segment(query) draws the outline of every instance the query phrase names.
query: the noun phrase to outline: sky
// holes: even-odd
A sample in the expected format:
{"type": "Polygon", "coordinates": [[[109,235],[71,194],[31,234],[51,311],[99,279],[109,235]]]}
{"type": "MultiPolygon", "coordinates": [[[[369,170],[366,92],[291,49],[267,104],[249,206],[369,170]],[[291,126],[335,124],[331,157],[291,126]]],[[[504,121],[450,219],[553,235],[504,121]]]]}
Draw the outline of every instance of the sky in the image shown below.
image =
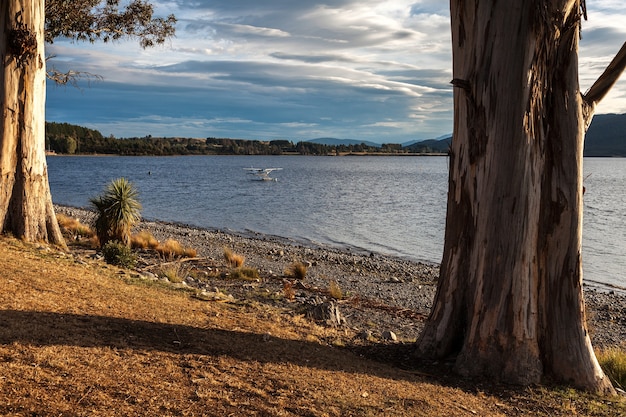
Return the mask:
{"type": "MultiPolygon", "coordinates": [[[[104,136],[127,137],[220,137],[263,140],[282,139],[297,141],[325,137],[362,140],[383,143],[398,143],[435,138],[452,133],[451,45],[449,3],[441,0],[324,0],[151,0],[157,17],[173,14],[177,17],[176,36],[162,45],[143,50],[134,40],[91,44],[59,39],[47,46],[48,66],[63,71],[71,69],[101,75],[104,79],[81,82],[80,88],[47,84],[46,120],[76,124],[99,130],[104,136]]],[[[626,10],[622,0],[589,0],[587,4],[588,20],[583,22],[579,56],[581,90],[585,91],[602,72],[626,39],[626,10]]],[[[597,108],[596,113],[626,113],[626,75],[624,75],[597,108]]]]}

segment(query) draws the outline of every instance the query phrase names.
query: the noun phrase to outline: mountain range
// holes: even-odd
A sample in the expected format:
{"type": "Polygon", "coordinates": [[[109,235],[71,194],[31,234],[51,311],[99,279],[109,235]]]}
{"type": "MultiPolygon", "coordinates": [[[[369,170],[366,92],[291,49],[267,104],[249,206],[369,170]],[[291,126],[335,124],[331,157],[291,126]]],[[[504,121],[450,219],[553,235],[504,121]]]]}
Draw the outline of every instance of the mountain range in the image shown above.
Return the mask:
{"type": "MultiPolygon", "coordinates": [[[[595,116],[587,132],[585,139],[584,152],[584,156],[609,157],[613,156],[622,157],[626,157],[626,114],[600,114],[595,116]]],[[[419,141],[413,141],[402,143],[402,147],[412,152],[440,152],[444,153],[448,151],[451,141],[451,133],[437,138],[419,141]]],[[[381,144],[370,142],[351,139],[323,138],[319,138],[308,141],[311,142],[334,146],[341,145],[351,145],[364,144],[373,147],[381,147],[381,144]]]]}

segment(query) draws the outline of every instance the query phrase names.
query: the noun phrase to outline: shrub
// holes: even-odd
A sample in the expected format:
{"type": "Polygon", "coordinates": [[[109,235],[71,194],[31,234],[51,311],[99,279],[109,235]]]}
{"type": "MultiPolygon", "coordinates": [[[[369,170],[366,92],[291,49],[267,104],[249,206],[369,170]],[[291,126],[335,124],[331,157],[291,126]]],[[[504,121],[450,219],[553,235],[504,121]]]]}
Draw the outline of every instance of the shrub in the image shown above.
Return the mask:
{"type": "Polygon", "coordinates": [[[119,178],[114,180],[107,186],[103,195],[90,199],[90,202],[97,212],[97,217],[95,223],[96,232],[100,241],[100,245],[104,246],[108,241],[117,240],[127,246],[130,246],[130,233],[133,226],[139,222],[140,218],[141,205],[138,200],[138,193],[135,187],[128,181],[124,178],[119,178]]]}
{"type": "Polygon", "coordinates": [[[595,353],[602,369],[613,383],[615,385],[622,389],[626,388],[626,351],[618,348],[608,348],[595,353]]]}
{"type": "Polygon", "coordinates": [[[286,275],[294,278],[299,280],[303,280],[306,276],[307,270],[307,266],[300,262],[295,262],[289,266],[285,272],[286,275]]]}
{"type": "Polygon", "coordinates": [[[136,257],[132,251],[129,247],[117,241],[112,241],[107,242],[102,248],[102,251],[104,258],[107,263],[119,266],[126,268],[132,268],[136,263],[136,257]]]}
{"type": "Polygon", "coordinates": [[[131,247],[135,248],[148,249],[156,249],[159,245],[158,240],[148,231],[143,230],[136,234],[131,237],[131,247]]]}
{"type": "Polygon", "coordinates": [[[225,247],[224,252],[223,251],[224,257],[229,266],[233,267],[238,268],[242,267],[245,261],[245,257],[244,256],[233,253],[229,248],[225,247]]]}

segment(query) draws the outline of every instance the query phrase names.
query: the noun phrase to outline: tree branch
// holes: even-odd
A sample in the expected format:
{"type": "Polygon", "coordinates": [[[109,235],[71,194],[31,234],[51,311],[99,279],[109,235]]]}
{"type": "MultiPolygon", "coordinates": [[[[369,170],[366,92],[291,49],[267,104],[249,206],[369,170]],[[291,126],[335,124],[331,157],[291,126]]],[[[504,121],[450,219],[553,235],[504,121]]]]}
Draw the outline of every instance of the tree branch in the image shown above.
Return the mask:
{"type": "Polygon", "coordinates": [[[74,87],[78,88],[78,81],[81,79],[86,79],[90,81],[100,81],[104,78],[99,75],[86,72],[76,71],[71,70],[66,72],[62,72],[53,68],[48,70],[46,74],[47,78],[53,81],[59,85],[71,85],[74,87]]]}
{"type": "Polygon", "coordinates": [[[619,51],[605,70],[586,93],[582,95],[584,106],[584,111],[585,123],[587,128],[591,122],[596,105],[603,99],[610,90],[626,68],[626,41],[619,51]]]}

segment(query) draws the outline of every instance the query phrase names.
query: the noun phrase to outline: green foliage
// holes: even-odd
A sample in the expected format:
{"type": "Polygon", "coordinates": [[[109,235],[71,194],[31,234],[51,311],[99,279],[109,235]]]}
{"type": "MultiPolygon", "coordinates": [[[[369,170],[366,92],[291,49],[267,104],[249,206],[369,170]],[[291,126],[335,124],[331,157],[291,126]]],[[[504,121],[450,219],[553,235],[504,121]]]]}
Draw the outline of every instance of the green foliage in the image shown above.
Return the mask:
{"type": "Polygon", "coordinates": [[[103,141],[103,136],[99,131],[90,129],[83,127],[66,123],[62,123],[46,122],[45,129],[46,148],[60,154],[71,154],[83,152],[82,148],[90,149],[87,152],[92,152],[90,144],[103,141]]]}
{"type": "Polygon", "coordinates": [[[55,39],[60,37],[83,41],[93,42],[100,40],[107,42],[130,37],[139,39],[140,45],[144,48],[163,43],[174,35],[176,19],[172,14],[165,19],[153,17],[153,7],[147,0],[132,0],[126,3],[124,8],[120,8],[120,0],[45,0],[45,41],[52,44],[55,39]]]}
{"type": "Polygon", "coordinates": [[[132,268],[136,263],[136,256],[129,247],[115,240],[107,242],[102,248],[102,251],[105,261],[110,264],[126,268],[132,268]]]}
{"type": "Polygon", "coordinates": [[[112,136],[104,137],[99,131],[62,123],[46,122],[46,143],[48,148],[59,153],[67,153],[61,142],[63,138],[70,137],[76,139],[76,153],[83,154],[107,154],[140,156],[147,155],[163,156],[176,155],[276,155],[289,154],[312,155],[328,155],[358,153],[395,154],[404,154],[409,152],[424,153],[447,153],[450,139],[424,141],[405,147],[399,144],[385,144],[380,147],[369,146],[365,143],[345,145],[329,145],[320,143],[301,141],[294,145],[293,141],[283,140],[261,141],[255,140],[220,138],[209,138],[205,139],[173,137],[169,138],[146,136],[140,138],[136,137],[119,139],[112,136]]]}
{"type": "Polygon", "coordinates": [[[119,178],[114,180],[107,186],[103,195],[90,199],[90,202],[97,212],[97,217],[95,223],[96,232],[101,246],[105,245],[108,241],[115,240],[122,242],[125,246],[130,246],[131,240],[131,230],[133,226],[139,222],[140,218],[141,205],[138,199],[138,193],[135,187],[128,181],[124,178],[119,178]]]}

